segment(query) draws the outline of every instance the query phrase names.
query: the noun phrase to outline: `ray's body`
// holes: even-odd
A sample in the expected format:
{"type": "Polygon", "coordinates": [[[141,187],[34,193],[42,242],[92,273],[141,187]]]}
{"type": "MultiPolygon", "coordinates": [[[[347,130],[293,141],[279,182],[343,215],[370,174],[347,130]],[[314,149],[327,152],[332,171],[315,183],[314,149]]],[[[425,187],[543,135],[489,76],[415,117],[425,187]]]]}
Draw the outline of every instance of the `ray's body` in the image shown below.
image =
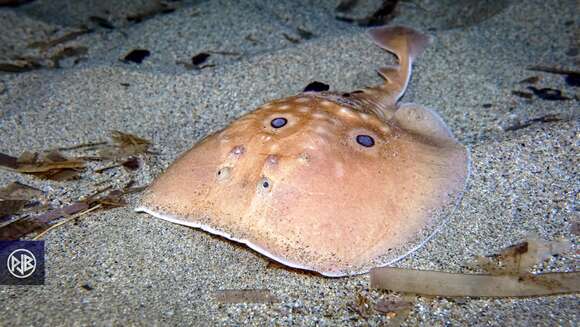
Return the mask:
{"type": "Polygon", "coordinates": [[[436,113],[419,105],[398,103],[408,84],[413,60],[430,42],[429,37],[406,27],[381,27],[369,30],[376,44],[397,56],[399,65],[379,69],[385,84],[349,93],[321,92],[308,92],[268,103],[235,121],[225,129],[208,137],[180,157],[148,190],[138,210],[147,212],[157,217],[208,231],[246,244],[257,251],[286,265],[316,271],[328,276],[340,276],[366,272],[370,268],[393,262],[420,246],[440,227],[456,205],[463,191],[469,168],[468,152],[455,138],[436,113]]]}

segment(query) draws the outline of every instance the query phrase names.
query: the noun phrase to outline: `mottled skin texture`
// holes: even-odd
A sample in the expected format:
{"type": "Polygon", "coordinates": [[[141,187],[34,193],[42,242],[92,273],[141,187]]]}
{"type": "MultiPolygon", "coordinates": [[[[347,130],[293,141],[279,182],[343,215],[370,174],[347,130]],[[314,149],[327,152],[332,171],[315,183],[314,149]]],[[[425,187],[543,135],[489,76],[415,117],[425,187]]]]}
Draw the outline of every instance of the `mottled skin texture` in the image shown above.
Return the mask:
{"type": "Polygon", "coordinates": [[[401,67],[386,79],[385,85],[366,89],[353,94],[309,92],[268,103],[235,121],[227,128],[208,137],[180,157],[145,193],[141,209],[162,218],[172,217],[173,221],[224,233],[230,238],[245,242],[267,255],[288,265],[317,271],[330,276],[336,276],[367,271],[373,260],[382,255],[387,255],[391,249],[399,248],[409,242],[419,242],[418,233],[426,228],[435,228],[441,219],[434,220],[436,210],[455,204],[463,190],[468,171],[468,152],[453,137],[443,122],[435,113],[416,105],[400,105],[396,103],[404,91],[410,72],[412,58],[416,55],[408,44],[413,42],[420,53],[429,40],[421,34],[405,28],[379,31],[395,41],[396,49],[383,46],[399,56],[401,67]],[[359,135],[370,136],[375,143],[369,147],[356,142],[359,135]],[[288,123],[276,129],[271,122],[276,118],[284,118],[288,123]]]}

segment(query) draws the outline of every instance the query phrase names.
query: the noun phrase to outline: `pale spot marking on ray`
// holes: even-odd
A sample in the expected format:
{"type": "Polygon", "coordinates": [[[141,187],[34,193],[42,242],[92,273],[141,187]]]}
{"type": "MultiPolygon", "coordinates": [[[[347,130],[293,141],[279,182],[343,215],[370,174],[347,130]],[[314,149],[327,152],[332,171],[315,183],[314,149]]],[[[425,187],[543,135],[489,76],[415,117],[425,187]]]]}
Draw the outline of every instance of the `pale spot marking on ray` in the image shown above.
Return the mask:
{"type": "Polygon", "coordinates": [[[313,135],[312,131],[315,129],[314,128],[310,129],[310,131],[311,136],[307,143],[304,144],[304,149],[307,150],[318,150],[318,149],[326,147],[326,146],[329,142],[329,136],[326,134],[319,134],[317,133],[313,135]]]}
{"type": "Polygon", "coordinates": [[[336,162],[335,163],[335,174],[337,178],[340,178],[344,176],[344,166],[342,162],[338,161],[336,162]]]}
{"type": "Polygon", "coordinates": [[[322,112],[315,112],[310,115],[314,118],[320,119],[324,119],[328,117],[328,115],[322,112]]]}
{"type": "Polygon", "coordinates": [[[290,105],[286,104],[282,105],[281,105],[277,107],[277,108],[281,110],[285,110],[290,108],[290,105]]]}
{"type": "Polygon", "coordinates": [[[305,113],[310,111],[311,109],[310,107],[302,106],[304,107],[299,107],[297,110],[300,112],[305,113]]]}
{"type": "Polygon", "coordinates": [[[369,114],[364,113],[360,113],[359,116],[360,116],[362,120],[367,121],[371,118],[369,114]]]}
{"type": "Polygon", "coordinates": [[[320,103],[322,106],[329,107],[332,105],[333,105],[333,103],[329,101],[325,100],[322,100],[320,103]]]}
{"type": "Polygon", "coordinates": [[[270,135],[262,134],[258,135],[257,136],[259,141],[263,143],[270,141],[273,138],[270,135]]]}
{"type": "Polygon", "coordinates": [[[311,143],[307,144],[303,147],[306,149],[312,150],[316,150],[317,148],[315,144],[314,144],[311,143]]]}
{"type": "Polygon", "coordinates": [[[391,131],[391,130],[388,126],[382,125],[384,126],[380,126],[380,130],[384,133],[390,133],[391,131]]]}
{"type": "Polygon", "coordinates": [[[321,125],[319,125],[314,128],[314,130],[315,132],[322,135],[327,135],[331,134],[329,130],[323,126],[321,125]]]}
{"type": "Polygon", "coordinates": [[[356,117],[356,116],[352,110],[348,108],[344,107],[341,107],[338,112],[338,114],[352,118],[356,117]]]}
{"type": "Polygon", "coordinates": [[[299,97],[301,98],[296,98],[294,101],[297,103],[303,103],[310,102],[311,100],[310,98],[306,97],[299,97]]]}
{"type": "Polygon", "coordinates": [[[341,124],[340,120],[337,119],[333,117],[331,117],[328,119],[328,123],[329,122],[334,125],[337,126],[341,125],[341,124]]]}

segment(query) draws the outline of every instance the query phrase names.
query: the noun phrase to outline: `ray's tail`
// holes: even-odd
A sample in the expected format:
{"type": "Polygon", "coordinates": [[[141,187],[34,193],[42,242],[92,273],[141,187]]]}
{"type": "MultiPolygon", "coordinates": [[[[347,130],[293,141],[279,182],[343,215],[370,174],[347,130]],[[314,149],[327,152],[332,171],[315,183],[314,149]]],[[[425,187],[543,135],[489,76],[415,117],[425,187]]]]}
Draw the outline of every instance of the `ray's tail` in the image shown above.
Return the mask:
{"type": "Polygon", "coordinates": [[[385,84],[380,86],[389,96],[395,104],[403,94],[407,87],[408,82],[410,78],[414,59],[420,55],[431,42],[430,37],[411,28],[400,26],[382,26],[384,27],[371,28],[368,32],[375,44],[395,55],[399,64],[380,68],[378,72],[385,80],[385,84]]]}
{"type": "Polygon", "coordinates": [[[403,96],[410,78],[414,59],[422,53],[431,42],[431,37],[428,36],[408,27],[398,26],[384,26],[380,27],[371,28],[368,32],[375,44],[396,56],[398,64],[384,67],[378,70],[379,74],[384,78],[385,83],[381,85],[367,88],[360,90],[360,92],[353,95],[353,99],[362,104],[362,108],[375,114],[380,118],[384,120],[390,120],[397,109],[397,102],[403,96]]]}

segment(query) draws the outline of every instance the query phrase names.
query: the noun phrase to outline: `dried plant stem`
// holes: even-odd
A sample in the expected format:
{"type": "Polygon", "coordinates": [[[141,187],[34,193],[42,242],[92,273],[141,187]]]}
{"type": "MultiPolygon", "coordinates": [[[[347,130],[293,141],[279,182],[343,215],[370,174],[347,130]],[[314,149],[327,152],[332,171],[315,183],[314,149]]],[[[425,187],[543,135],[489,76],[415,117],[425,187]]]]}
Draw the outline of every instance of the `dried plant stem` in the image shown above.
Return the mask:
{"type": "Polygon", "coordinates": [[[545,72],[549,73],[558,74],[580,74],[579,70],[570,69],[558,66],[538,65],[535,65],[527,67],[528,70],[545,72]]]}
{"type": "Polygon", "coordinates": [[[390,268],[373,268],[371,272],[371,288],[386,289],[400,292],[434,296],[459,297],[469,296],[476,297],[524,297],[571,293],[576,293],[580,291],[580,273],[576,272],[512,275],[491,275],[450,273],[434,271],[424,271],[408,269],[390,268]]]}
{"type": "Polygon", "coordinates": [[[78,149],[85,148],[90,148],[99,146],[104,145],[108,144],[107,143],[106,141],[101,141],[99,142],[92,142],[80,144],[75,145],[66,147],[62,147],[55,149],[58,151],[65,151],[78,149]]]}
{"type": "Polygon", "coordinates": [[[32,239],[36,240],[40,239],[46,234],[50,231],[77,218],[96,210],[102,207],[102,204],[98,204],[78,213],[73,215],[62,221],[50,227],[39,234],[32,239]]]}

